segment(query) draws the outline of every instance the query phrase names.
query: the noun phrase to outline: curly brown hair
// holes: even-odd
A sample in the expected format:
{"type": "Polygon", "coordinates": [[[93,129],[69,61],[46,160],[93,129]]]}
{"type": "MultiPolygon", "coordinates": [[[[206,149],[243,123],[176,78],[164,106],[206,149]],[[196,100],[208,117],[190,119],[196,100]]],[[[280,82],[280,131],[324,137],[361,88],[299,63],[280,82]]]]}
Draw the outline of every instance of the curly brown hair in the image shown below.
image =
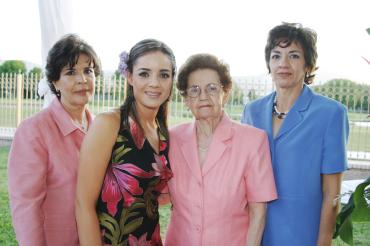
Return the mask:
{"type": "Polygon", "coordinates": [[[188,86],[188,79],[190,74],[195,71],[201,69],[210,69],[216,71],[219,77],[220,77],[220,81],[223,87],[224,92],[230,91],[232,87],[232,79],[229,70],[229,66],[213,55],[209,54],[201,53],[203,54],[196,54],[189,57],[179,70],[177,81],[176,85],[178,90],[179,90],[181,95],[186,96],[186,90],[188,86]]]}
{"type": "Polygon", "coordinates": [[[54,94],[60,99],[60,95],[57,91],[53,83],[54,82],[59,80],[61,73],[62,69],[66,66],[73,67],[78,61],[80,55],[84,54],[89,57],[89,61],[93,66],[94,72],[97,77],[101,74],[101,65],[100,60],[97,55],[93,48],[76,34],[67,34],[55,43],[48,53],[46,67],[45,66],[48,84],[53,94],[54,94]]]}
{"type": "Polygon", "coordinates": [[[284,48],[289,46],[293,42],[298,43],[302,48],[304,52],[305,65],[308,70],[305,76],[304,82],[307,84],[311,84],[315,76],[314,72],[319,68],[316,65],[317,57],[318,57],[316,44],[317,40],[317,35],[315,31],[309,28],[303,27],[298,23],[284,23],[277,26],[270,30],[268,37],[267,43],[265,47],[265,59],[268,70],[270,74],[269,62],[272,49],[273,49],[277,46],[284,48]]]}

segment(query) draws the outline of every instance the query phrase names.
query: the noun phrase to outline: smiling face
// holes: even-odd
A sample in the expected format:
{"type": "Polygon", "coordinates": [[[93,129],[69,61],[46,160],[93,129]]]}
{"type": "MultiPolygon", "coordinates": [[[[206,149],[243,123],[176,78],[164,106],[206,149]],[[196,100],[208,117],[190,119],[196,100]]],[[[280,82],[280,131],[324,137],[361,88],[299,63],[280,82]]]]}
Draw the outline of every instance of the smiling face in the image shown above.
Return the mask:
{"type": "Polygon", "coordinates": [[[200,92],[199,96],[195,97],[191,97],[186,94],[185,101],[186,104],[192,112],[196,119],[206,119],[217,118],[222,115],[223,107],[226,101],[227,97],[227,93],[225,93],[221,86],[220,79],[218,74],[215,70],[209,69],[199,69],[189,74],[187,86],[187,90],[191,90],[196,87],[200,87],[200,92]],[[217,90],[213,88],[216,86],[217,90]]]}
{"type": "Polygon", "coordinates": [[[173,80],[172,71],[172,65],[168,56],[159,51],[155,51],[143,55],[136,60],[134,64],[132,73],[128,72],[127,77],[128,83],[133,87],[134,97],[135,97],[136,107],[143,109],[147,109],[158,110],[162,103],[164,103],[169,97],[172,87],[173,80]]]}
{"type": "Polygon", "coordinates": [[[269,63],[269,67],[271,72],[272,79],[275,83],[276,87],[285,89],[292,88],[302,88],[304,81],[305,75],[308,70],[305,65],[304,52],[301,46],[297,42],[292,42],[289,46],[285,47],[276,46],[271,52],[270,57],[269,63]]]}
{"type": "Polygon", "coordinates": [[[62,104],[67,110],[81,107],[85,107],[92,97],[94,93],[95,80],[94,65],[90,60],[88,56],[84,54],[81,54],[78,59],[77,63],[72,68],[68,65],[63,68],[60,74],[59,80],[53,82],[54,85],[57,91],[60,91],[60,100],[62,104]]]}

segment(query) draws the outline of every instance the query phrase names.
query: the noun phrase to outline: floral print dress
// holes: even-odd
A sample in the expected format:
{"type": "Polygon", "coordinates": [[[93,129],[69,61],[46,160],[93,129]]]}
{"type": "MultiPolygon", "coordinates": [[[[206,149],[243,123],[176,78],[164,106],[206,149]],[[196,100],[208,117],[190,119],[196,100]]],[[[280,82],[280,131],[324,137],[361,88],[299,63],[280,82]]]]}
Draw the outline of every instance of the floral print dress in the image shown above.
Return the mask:
{"type": "Polygon", "coordinates": [[[162,245],[160,234],[158,206],[158,197],[167,184],[172,175],[168,161],[168,142],[159,131],[160,142],[159,155],[155,152],[147,139],[145,139],[143,134],[138,126],[134,121],[130,121],[130,130],[121,128],[118,135],[116,142],[113,148],[110,162],[107,168],[101,192],[98,199],[97,206],[97,212],[101,230],[103,243],[109,245],[131,246],[136,245],[144,246],[149,245],[155,246],[162,245]]]}

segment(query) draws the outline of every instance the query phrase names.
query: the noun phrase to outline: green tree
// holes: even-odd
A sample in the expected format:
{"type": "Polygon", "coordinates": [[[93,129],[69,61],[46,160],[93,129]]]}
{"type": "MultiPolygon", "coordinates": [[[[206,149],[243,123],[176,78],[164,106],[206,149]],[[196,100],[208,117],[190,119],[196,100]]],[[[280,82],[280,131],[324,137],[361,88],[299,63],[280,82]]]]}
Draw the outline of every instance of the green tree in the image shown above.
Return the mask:
{"type": "Polygon", "coordinates": [[[238,84],[234,83],[233,86],[231,94],[231,98],[229,100],[232,105],[236,105],[243,104],[244,93],[242,89],[240,88],[238,84]]]}
{"type": "Polygon", "coordinates": [[[256,100],[258,97],[256,93],[256,90],[254,89],[250,89],[247,95],[248,102],[250,102],[256,100]]]}
{"type": "Polygon", "coordinates": [[[343,79],[337,78],[328,81],[322,85],[317,85],[312,87],[317,93],[321,94],[336,100],[347,106],[349,110],[354,111],[363,111],[367,112],[370,107],[368,100],[368,98],[370,91],[370,86],[357,83],[353,81],[348,79],[343,79]]]}
{"type": "Polygon", "coordinates": [[[23,61],[17,60],[9,60],[0,65],[0,74],[3,73],[16,73],[20,72],[22,73],[26,73],[26,67],[23,61]]]}
{"type": "Polygon", "coordinates": [[[33,76],[37,76],[39,79],[42,73],[42,69],[39,67],[33,67],[28,73],[29,77],[32,73],[33,76]]]}
{"type": "Polygon", "coordinates": [[[121,75],[120,71],[116,70],[115,71],[113,75],[114,76],[118,79],[122,76],[121,75]]]}

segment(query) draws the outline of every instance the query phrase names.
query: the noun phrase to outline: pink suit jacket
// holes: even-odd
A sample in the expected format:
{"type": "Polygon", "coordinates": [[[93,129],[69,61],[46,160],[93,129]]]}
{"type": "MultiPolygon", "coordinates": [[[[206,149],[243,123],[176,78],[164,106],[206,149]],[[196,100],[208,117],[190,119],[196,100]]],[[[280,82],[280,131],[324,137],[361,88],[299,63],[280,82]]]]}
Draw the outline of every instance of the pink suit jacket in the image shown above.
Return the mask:
{"type": "MultiPolygon", "coordinates": [[[[13,224],[19,245],[36,246],[48,245],[59,246],[69,246],[78,245],[78,237],[74,211],[76,182],[80,147],[85,134],[77,127],[73,123],[69,115],[64,109],[58,99],[54,99],[49,107],[22,122],[17,129],[9,155],[8,168],[9,189],[10,201],[13,224]]],[[[91,124],[92,117],[88,112],[88,120],[91,124]]]]}
{"type": "Polygon", "coordinates": [[[198,159],[195,124],[189,123],[180,125],[170,130],[170,149],[169,156],[173,177],[168,184],[173,208],[165,242],[167,246],[230,245],[246,245],[249,218],[247,208],[248,202],[266,202],[277,198],[274,179],[272,169],[267,135],[261,130],[250,126],[240,124],[232,121],[225,114],[215,130],[204,165],[200,167],[198,159]]]}

